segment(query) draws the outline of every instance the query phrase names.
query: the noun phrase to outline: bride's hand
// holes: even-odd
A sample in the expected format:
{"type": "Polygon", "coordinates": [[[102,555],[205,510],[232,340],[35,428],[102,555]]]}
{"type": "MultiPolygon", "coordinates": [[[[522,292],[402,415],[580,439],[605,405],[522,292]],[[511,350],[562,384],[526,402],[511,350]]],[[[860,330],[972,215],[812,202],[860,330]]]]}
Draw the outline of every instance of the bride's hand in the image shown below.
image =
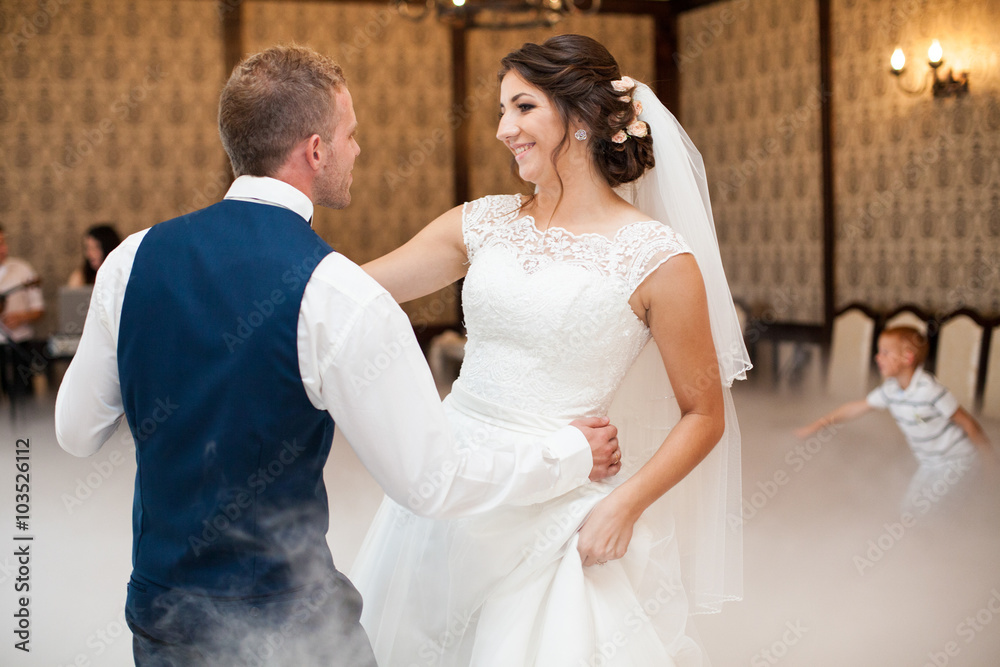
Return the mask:
{"type": "Polygon", "coordinates": [[[638,517],[632,510],[629,504],[624,502],[619,494],[613,493],[598,503],[580,528],[577,548],[584,566],[601,565],[608,561],[618,559],[624,556],[631,540],[634,524],[638,517]]]}

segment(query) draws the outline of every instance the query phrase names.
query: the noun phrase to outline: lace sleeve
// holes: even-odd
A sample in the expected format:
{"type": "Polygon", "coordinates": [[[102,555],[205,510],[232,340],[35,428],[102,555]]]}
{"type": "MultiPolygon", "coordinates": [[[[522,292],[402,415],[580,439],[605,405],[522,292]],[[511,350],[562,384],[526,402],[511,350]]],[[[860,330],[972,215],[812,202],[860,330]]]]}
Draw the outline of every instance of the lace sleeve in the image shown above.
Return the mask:
{"type": "Polygon", "coordinates": [[[634,238],[626,239],[626,249],[628,265],[627,275],[628,291],[631,295],[639,285],[662,264],[678,254],[693,253],[681,235],[668,226],[653,222],[648,226],[644,225],[633,234],[634,238]]]}
{"type": "Polygon", "coordinates": [[[500,222],[505,222],[514,218],[520,210],[521,203],[519,195],[491,195],[465,203],[463,207],[462,232],[469,262],[473,260],[475,254],[482,245],[492,226],[500,222]]]}

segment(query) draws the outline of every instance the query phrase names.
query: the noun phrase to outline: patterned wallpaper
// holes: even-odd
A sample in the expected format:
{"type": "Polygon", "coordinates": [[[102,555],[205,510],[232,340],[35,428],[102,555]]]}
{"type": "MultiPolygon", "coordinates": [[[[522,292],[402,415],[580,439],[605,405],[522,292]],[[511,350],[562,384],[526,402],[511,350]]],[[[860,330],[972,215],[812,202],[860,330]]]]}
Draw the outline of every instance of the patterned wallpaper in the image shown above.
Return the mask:
{"type": "Polygon", "coordinates": [[[679,19],[677,63],[681,73],[681,121],[705,159],[717,230],[727,276],[734,296],[753,310],[766,311],[781,322],[822,323],[822,206],[819,56],[817,3],[800,0],[729,0],[683,14],[679,19]]]}
{"type": "Polygon", "coordinates": [[[0,5],[0,195],[0,224],[5,227],[12,254],[28,259],[43,278],[48,311],[47,325],[54,325],[57,288],[82,261],[82,234],[87,227],[111,220],[124,235],[199,207],[217,196],[212,186],[224,178],[225,160],[215,129],[217,97],[223,75],[220,27],[214,3],[193,1],[123,2],[119,0],[1,0],[0,5]]]}
{"type": "MultiPolygon", "coordinates": [[[[343,66],[358,118],[361,153],[355,166],[351,206],[340,211],[317,208],[314,229],[339,251],[359,263],[381,256],[407,241],[426,224],[454,205],[453,140],[450,127],[451,95],[450,31],[435,21],[411,22],[381,3],[271,2],[247,2],[244,7],[244,48],[251,53],[278,43],[304,43],[335,58],[343,66]]],[[[403,306],[416,325],[454,322],[457,317],[456,290],[450,288],[403,306]]]]}
{"type": "MultiPolygon", "coordinates": [[[[228,182],[227,164],[215,131],[216,98],[224,78],[221,25],[215,0],[0,0],[0,219],[15,254],[29,259],[46,279],[45,292],[53,312],[56,290],[81,260],[81,232],[94,223],[113,220],[125,234],[219,199],[228,182]]],[[[949,311],[963,305],[993,316],[1000,311],[1000,102],[998,83],[1000,3],[995,0],[838,0],[833,4],[835,180],[837,207],[837,306],[859,299],[881,309],[911,301],[929,310],[949,311]],[[886,72],[888,55],[898,43],[908,52],[907,85],[915,85],[931,38],[941,39],[946,63],[971,70],[970,96],[958,101],[906,96],[886,72]]],[[[450,32],[433,21],[412,24],[379,3],[248,2],[244,3],[245,49],[255,50],[276,42],[305,42],[338,58],[345,68],[361,124],[362,151],[355,173],[354,202],[346,211],[319,211],[316,230],[343,252],[362,263],[401,244],[453,203],[452,122],[470,122],[472,196],[521,188],[509,175],[509,157],[495,139],[496,67],[504,52],[557,31],[589,33],[607,45],[629,75],[649,81],[653,70],[653,24],[651,18],[607,15],[567,20],[550,30],[470,33],[467,100],[450,99],[450,32]]],[[[751,306],[770,307],[779,320],[818,324],[822,319],[818,39],[816,1],[726,0],[680,16],[678,61],[682,74],[680,118],[706,159],[723,257],[735,294],[751,306]]],[[[447,291],[409,307],[415,323],[441,323],[454,318],[454,292],[447,291]]]]}
{"type": "Polygon", "coordinates": [[[833,4],[837,257],[836,270],[837,306],[858,300],[886,310],[910,302],[943,315],[964,306],[988,316],[1000,315],[1000,30],[1000,2],[976,0],[925,0],[921,2],[894,2],[890,0],[836,0],[833,4]],[[916,89],[928,71],[926,51],[934,38],[939,40],[944,52],[944,70],[970,71],[969,95],[961,99],[933,99],[929,90],[916,97],[902,92],[888,70],[891,51],[901,45],[908,59],[902,83],[916,89]]]}
{"type": "MultiPolygon", "coordinates": [[[[218,140],[216,121],[218,94],[226,78],[218,4],[213,0],[0,0],[0,209],[0,225],[5,226],[13,254],[27,258],[44,278],[49,314],[40,330],[55,325],[56,291],[82,259],[82,231],[97,222],[112,221],[126,234],[217,201],[229,184],[228,162],[218,140]]],[[[355,169],[352,206],[343,211],[317,210],[315,228],[342,253],[361,263],[392,250],[453,204],[452,139],[447,116],[450,106],[449,32],[434,22],[411,24],[379,3],[247,2],[244,6],[244,45],[249,53],[275,43],[306,43],[337,58],[344,66],[359,118],[362,151],[355,169]]],[[[415,323],[453,322],[457,309],[454,289],[406,305],[415,323]]]]}
{"type": "MultiPolygon", "coordinates": [[[[218,140],[215,120],[219,90],[225,79],[219,11],[216,0],[1,0],[0,17],[2,77],[0,81],[0,224],[7,228],[13,254],[27,258],[45,278],[50,326],[54,325],[55,293],[81,259],[81,235],[89,225],[110,220],[125,234],[218,200],[228,185],[228,164],[218,140]]],[[[318,232],[344,254],[361,263],[394,249],[454,203],[452,122],[473,122],[473,190],[477,193],[512,191],[506,153],[495,140],[496,68],[500,56],[527,40],[544,39],[546,31],[476,32],[470,35],[470,99],[451,100],[450,31],[433,20],[411,23],[380,3],[258,2],[243,2],[244,49],[249,53],[276,43],[301,42],[333,56],[344,66],[359,119],[360,156],[355,171],[352,205],[341,212],[318,208],[314,224],[318,232]]],[[[652,70],[652,21],[644,18],[604,17],[565,21],[558,30],[586,32],[605,42],[634,77],[648,79],[652,70]]],[[[448,289],[405,306],[415,324],[447,323],[456,319],[456,291],[448,289]]]]}
{"type": "MultiPolygon", "coordinates": [[[[1000,315],[1000,32],[1000,2],[976,0],[836,0],[832,5],[835,219],[835,308],[858,300],[883,311],[909,302],[941,315],[966,306],[986,316],[1000,315]],[[925,51],[935,37],[944,47],[945,69],[970,70],[970,94],[962,99],[933,99],[929,90],[916,97],[903,93],[888,70],[891,51],[901,45],[909,58],[903,84],[914,89],[927,71],[925,51]]],[[[705,157],[724,262],[735,295],[756,308],[771,308],[777,319],[805,323],[822,323],[822,207],[819,113],[820,101],[817,2],[802,0],[731,0],[683,14],[679,24],[682,120],[705,157]]]]}
{"type": "Polygon", "coordinates": [[[467,77],[469,96],[463,108],[467,109],[470,123],[470,197],[475,198],[490,194],[520,192],[528,193],[531,189],[510,174],[511,154],[496,138],[499,91],[496,76],[501,58],[526,42],[540,43],[554,34],[576,33],[588,35],[605,45],[619,63],[623,73],[643,82],[651,82],[653,77],[654,27],[653,18],[638,16],[602,15],[598,17],[571,17],[547,29],[500,31],[477,30],[470,33],[468,40],[468,64],[467,77]]]}

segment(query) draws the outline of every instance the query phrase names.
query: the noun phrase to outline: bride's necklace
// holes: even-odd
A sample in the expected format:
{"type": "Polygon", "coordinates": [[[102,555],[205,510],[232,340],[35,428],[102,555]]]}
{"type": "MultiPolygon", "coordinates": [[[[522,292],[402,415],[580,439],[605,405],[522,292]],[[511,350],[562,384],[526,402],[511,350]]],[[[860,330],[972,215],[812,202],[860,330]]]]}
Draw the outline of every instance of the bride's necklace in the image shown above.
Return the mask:
{"type": "Polygon", "coordinates": [[[544,228],[538,228],[539,215],[536,215],[538,207],[533,207],[534,211],[530,210],[526,210],[523,206],[521,209],[521,218],[529,218],[531,226],[536,233],[537,239],[537,244],[540,250],[543,247],[551,224],[551,215],[547,216],[544,228]]]}
{"type": "MultiPolygon", "coordinates": [[[[532,219],[534,228],[539,231],[539,237],[540,243],[543,243],[551,226],[551,223],[554,212],[553,210],[550,214],[545,217],[545,224],[543,228],[539,230],[537,223],[540,217],[534,213],[527,213],[532,219]]],[[[536,209],[537,214],[537,206],[536,209]]]]}

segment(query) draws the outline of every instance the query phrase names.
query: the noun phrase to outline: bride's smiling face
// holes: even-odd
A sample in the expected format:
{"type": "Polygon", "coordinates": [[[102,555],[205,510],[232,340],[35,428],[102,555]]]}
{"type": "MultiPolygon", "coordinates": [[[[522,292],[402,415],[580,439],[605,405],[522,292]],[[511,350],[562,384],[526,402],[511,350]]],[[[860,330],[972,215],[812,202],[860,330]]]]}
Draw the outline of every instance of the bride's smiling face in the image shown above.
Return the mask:
{"type": "Polygon", "coordinates": [[[567,131],[565,122],[552,102],[544,92],[523,80],[516,72],[510,71],[503,78],[500,88],[500,117],[496,137],[508,147],[514,155],[521,178],[528,182],[537,184],[555,171],[552,161],[552,154],[564,139],[567,131]]]}

